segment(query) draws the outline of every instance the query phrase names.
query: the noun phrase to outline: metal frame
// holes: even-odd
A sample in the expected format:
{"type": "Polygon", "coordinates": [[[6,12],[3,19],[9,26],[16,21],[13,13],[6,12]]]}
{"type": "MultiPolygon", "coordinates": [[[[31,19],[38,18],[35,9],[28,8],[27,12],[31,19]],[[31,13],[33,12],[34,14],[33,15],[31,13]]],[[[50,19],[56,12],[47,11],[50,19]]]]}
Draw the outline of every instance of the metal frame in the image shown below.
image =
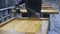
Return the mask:
{"type": "MultiPolygon", "coordinates": [[[[9,9],[13,10],[15,6],[13,6],[9,7],[0,9],[0,12],[5,11],[7,11],[9,9]]],[[[4,22],[3,21],[5,18],[7,19],[7,17],[9,17],[12,15],[8,15],[6,16],[1,18],[0,21],[4,22]]],[[[19,7],[26,5],[24,4],[18,6],[21,6],[19,7]]],[[[6,13],[7,15],[7,12],[6,13]]]]}

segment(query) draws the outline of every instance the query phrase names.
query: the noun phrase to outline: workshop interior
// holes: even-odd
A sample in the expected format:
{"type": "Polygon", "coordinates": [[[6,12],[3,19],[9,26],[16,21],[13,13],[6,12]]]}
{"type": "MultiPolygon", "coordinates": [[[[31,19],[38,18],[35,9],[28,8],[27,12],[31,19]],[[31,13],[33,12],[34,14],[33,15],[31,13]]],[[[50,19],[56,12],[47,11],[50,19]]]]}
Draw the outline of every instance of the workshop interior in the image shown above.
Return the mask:
{"type": "Polygon", "coordinates": [[[0,34],[60,34],[60,0],[0,0],[0,34]]]}

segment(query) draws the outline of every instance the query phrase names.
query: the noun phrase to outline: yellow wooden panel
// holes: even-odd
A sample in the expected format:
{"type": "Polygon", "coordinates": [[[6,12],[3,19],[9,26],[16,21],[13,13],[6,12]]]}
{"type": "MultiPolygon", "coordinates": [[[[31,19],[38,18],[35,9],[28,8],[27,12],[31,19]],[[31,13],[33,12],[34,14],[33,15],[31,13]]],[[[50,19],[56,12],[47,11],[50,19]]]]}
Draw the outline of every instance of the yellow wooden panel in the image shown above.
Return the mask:
{"type": "Polygon", "coordinates": [[[34,32],[34,34],[39,31],[39,30],[41,26],[41,21],[40,20],[36,20],[32,19],[33,20],[29,19],[26,20],[22,19],[15,19],[11,21],[4,25],[5,26],[0,27],[0,30],[6,30],[19,32],[26,32],[26,34],[31,34],[29,33],[33,34],[34,32]]]}

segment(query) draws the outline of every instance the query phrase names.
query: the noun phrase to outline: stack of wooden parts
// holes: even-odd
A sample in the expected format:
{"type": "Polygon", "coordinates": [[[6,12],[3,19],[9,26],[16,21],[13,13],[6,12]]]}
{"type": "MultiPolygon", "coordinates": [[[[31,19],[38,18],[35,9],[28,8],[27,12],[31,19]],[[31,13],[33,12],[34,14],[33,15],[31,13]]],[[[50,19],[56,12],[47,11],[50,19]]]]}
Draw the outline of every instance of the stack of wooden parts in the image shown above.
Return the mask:
{"type": "MultiPolygon", "coordinates": [[[[43,2],[42,4],[42,8],[41,13],[50,14],[57,14],[58,12],[58,10],[57,10],[53,8],[52,8],[51,4],[47,3],[48,2],[43,2]]],[[[21,13],[23,14],[27,14],[27,10],[25,9],[21,9],[21,13]]],[[[15,13],[17,12],[14,10],[10,12],[15,13]]]]}

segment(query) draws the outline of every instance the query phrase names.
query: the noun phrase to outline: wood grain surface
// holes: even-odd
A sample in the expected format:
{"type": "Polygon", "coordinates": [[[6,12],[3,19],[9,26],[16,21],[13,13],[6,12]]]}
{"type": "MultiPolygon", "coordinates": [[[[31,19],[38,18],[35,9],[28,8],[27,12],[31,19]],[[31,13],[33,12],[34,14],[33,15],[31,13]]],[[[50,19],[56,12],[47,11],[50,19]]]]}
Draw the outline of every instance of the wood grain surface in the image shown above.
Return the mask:
{"type": "Polygon", "coordinates": [[[11,21],[4,25],[5,26],[0,27],[0,30],[6,30],[11,31],[22,32],[26,32],[26,34],[29,33],[27,34],[32,33],[30,34],[34,33],[34,34],[39,31],[39,30],[41,27],[41,21],[39,20],[30,20],[32,19],[28,20],[30,19],[25,20],[21,19],[22,20],[18,19],[15,19],[11,21]]]}

